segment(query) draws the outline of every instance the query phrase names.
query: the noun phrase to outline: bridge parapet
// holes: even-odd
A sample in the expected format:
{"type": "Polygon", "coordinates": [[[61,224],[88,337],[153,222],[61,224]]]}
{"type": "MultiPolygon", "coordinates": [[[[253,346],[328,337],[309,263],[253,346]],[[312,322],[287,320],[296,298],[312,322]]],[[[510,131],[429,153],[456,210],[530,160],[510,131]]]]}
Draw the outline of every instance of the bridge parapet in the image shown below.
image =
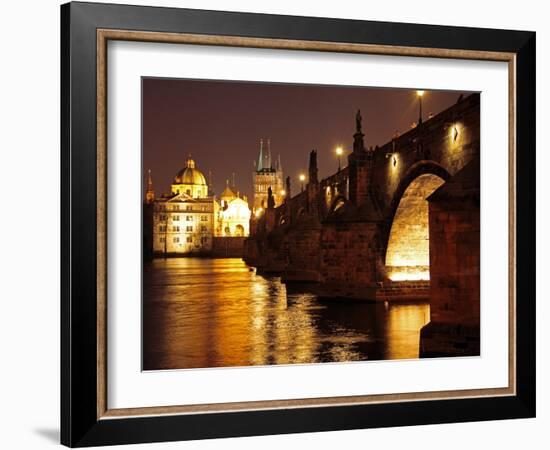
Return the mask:
{"type": "MultiPolygon", "coordinates": [[[[320,291],[328,296],[359,297],[363,295],[370,299],[377,299],[376,293],[384,283],[391,283],[385,263],[391,232],[399,208],[403,232],[420,227],[428,228],[428,210],[426,201],[426,186],[440,186],[435,182],[412,183],[428,175],[441,183],[450,179],[479,154],[479,118],[480,94],[472,94],[439,114],[379,147],[368,149],[364,146],[360,112],[356,118],[353,151],[349,156],[347,166],[321,180],[317,180],[315,151],[310,154],[310,175],[308,184],[298,193],[263,217],[254,218],[255,225],[247,246],[255,247],[249,254],[263,255],[265,264],[269,265],[269,259],[274,260],[273,268],[279,269],[287,281],[320,281],[320,291]],[[425,214],[415,209],[421,202],[426,203],[425,214]],[[272,227],[266,225],[272,219],[272,227]]],[[[404,270],[404,281],[414,270],[404,270]]],[[[418,263],[427,271],[428,266],[418,263]]],[[[403,246],[411,244],[405,239],[403,246]]]]}

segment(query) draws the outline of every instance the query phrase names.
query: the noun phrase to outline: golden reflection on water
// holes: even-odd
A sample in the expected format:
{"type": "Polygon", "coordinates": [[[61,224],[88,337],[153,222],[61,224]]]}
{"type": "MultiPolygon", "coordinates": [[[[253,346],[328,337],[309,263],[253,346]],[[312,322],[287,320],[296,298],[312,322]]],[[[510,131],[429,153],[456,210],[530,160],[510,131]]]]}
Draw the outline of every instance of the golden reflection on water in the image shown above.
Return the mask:
{"type": "Polygon", "coordinates": [[[305,288],[287,288],[278,277],[266,277],[257,274],[239,259],[172,258],[155,260],[144,266],[143,325],[143,366],[144,370],[308,363],[413,358],[418,358],[420,328],[429,320],[429,306],[425,304],[374,304],[336,300],[329,302],[321,302],[305,288]]]}

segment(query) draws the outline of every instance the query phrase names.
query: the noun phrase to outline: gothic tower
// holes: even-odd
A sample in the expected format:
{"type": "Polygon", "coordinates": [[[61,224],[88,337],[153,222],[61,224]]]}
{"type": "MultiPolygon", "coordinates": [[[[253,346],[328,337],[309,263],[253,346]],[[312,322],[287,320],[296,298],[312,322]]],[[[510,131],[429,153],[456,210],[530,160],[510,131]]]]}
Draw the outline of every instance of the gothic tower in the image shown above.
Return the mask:
{"type": "Polygon", "coordinates": [[[268,190],[271,188],[276,207],[283,203],[285,195],[283,173],[280,154],[274,166],[273,165],[269,138],[264,148],[264,140],[260,138],[260,147],[258,163],[254,162],[255,170],[253,173],[254,197],[253,210],[257,211],[261,209],[265,210],[268,206],[268,190]]]}

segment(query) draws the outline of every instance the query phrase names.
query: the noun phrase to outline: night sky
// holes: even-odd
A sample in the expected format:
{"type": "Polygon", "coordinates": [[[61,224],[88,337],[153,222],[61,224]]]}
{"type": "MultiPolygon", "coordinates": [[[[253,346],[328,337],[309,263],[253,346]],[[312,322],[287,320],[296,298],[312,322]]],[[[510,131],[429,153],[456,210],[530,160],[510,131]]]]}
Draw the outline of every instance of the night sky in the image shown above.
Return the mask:
{"type": "MultiPolygon", "coordinates": [[[[347,165],[346,154],[352,147],[356,110],[361,109],[366,146],[381,145],[389,141],[396,131],[401,134],[410,129],[410,124],[418,119],[418,100],[413,90],[354,87],[280,84],[244,82],[156,79],[143,79],[143,166],[145,173],[151,168],[156,195],[169,192],[172,181],[178,170],[185,166],[187,157],[191,154],[198,168],[208,177],[208,171],[212,172],[215,193],[219,195],[234,172],[237,188],[251,200],[253,161],[258,159],[260,138],[270,138],[273,160],[280,152],[285,179],[290,174],[294,195],[298,190],[298,174],[307,172],[308,152],[317,148],[320,179],[336,171],[339,164],[334,150],[339,144],[346,150],[342,158],[342,166],[347,165]]],[[[436,114],[455,103],[462,91],[425,91],[423,99],[423,115],[425,121],[430,112],[436,114]]]]}

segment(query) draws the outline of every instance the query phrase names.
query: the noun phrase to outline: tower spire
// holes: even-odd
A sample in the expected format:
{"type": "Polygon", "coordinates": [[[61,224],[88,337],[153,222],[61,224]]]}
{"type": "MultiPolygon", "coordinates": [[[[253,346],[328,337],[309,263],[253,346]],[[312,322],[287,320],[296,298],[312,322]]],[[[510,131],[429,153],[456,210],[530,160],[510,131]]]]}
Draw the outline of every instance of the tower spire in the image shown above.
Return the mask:
{"type": "Polygon", "coordinates": [[[148,204],[154,203],[155,195],[153,188],[153,184],[151,175],[151,171],[149,168],[147,178],[147,187],[145,197],[145,202],[148,204]]]}
{"type": "Polygon", "coordinates": [[[257,171],[261,171],[263,168],[263,139],[260,139],[260,150],[258,162],[257,171]]]}
{"type": "Polygon", "coordinates": [[[278,156],[277,165],[277,170],[282,173],[283,170],[282,169],[281,156],[279,152],[278,156]]]}
{"type": "Polygon", "coordinates": [[[147,184],[148,190],[152,189],[153,182],[152,184],[151,170],[149,168],[148,171],[147,184]]]}
{"type": "Polygon", "coordinates": [[[272,163],[271,151],[270,146],[270,140],[268,137],[267,141],[267,145],[268,159],[268,168],[272,169],[273,168],[272,163]]]}

